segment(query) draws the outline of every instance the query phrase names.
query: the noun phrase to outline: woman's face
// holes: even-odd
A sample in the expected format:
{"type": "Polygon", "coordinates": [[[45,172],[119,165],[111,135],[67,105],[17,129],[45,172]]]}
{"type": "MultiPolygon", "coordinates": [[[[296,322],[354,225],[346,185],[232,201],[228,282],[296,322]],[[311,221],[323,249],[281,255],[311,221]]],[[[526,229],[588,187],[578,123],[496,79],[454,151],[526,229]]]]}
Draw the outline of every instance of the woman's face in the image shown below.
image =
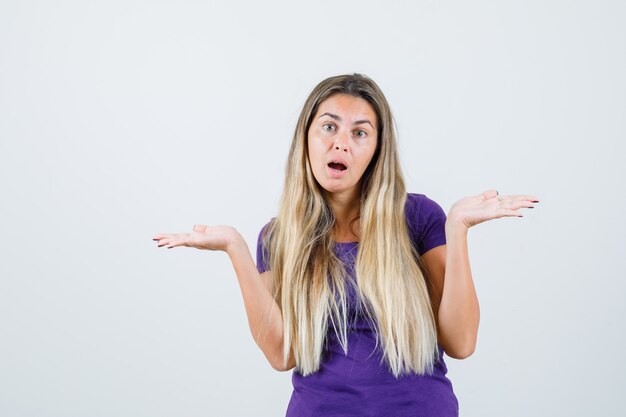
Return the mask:
{"type": "Polygon", "coordinates": [[[336,94],[323,101],[319,106],[308,131],[308,147],[309,161],[314,175],[319,184],[327,191],[333,193],[346,193],[350,196],[359,191],[361,177],[371,160],[376,150],[378,122],[374,109],[367,101],[359,97],[343,94],[336,94]]]}

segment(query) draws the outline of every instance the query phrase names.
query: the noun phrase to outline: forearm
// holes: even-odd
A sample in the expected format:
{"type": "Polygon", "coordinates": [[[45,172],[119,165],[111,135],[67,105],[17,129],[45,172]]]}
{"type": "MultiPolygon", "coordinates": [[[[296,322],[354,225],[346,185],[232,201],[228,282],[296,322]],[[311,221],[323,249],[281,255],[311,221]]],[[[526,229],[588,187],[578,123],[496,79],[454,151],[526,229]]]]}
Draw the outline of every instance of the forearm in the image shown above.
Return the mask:
{"type": "Polygon", "coordinates": [[[249,324],[250,330],[254,339],[274,369],[278,369],[282,366],[283,330],[283,322],[281,310],[264,284],[251,256],[248,246],[243,238],[237,234],[230,243],[227,252],[233,265],[241,289],[249,324]]]}
{"type": "Polygon", "coordinates": [[[438,314],[439,328],[451,351],[461,358],[471,355],[475,349],[479,322],[479,305],[472,278],[469,260],[467,238],[468,229],[449,220],[446,224],[446,262],[444,287],[438,314]]]}

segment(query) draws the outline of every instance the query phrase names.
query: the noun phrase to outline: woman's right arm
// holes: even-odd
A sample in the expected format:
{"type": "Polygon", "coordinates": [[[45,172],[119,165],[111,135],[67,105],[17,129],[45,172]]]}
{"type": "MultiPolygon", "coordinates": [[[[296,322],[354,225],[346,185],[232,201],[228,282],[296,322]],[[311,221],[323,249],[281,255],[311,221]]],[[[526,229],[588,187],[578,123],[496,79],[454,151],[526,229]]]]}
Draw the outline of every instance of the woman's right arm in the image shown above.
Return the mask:
{"type": "Polygon", "coordinates": [[[292,351],[290,355],[287,368],[283,367],[283,320],[281,310],[271,294],[269,286],[271,279],[271,270],[260,274],[254,262],[246,242],[240,234],[236,233],[230,241],[227,250],[239,282],[247,314],[250,330],[254,339],[274,369],[281,371],[291,370],[295,366],[292,351]]]}
{"type": "Polygon", "coordinates": [[[251,332],[255,341],[262,351],[274,369],[281,371],[288,371],[295,366],[293,359],[293,352],[291,350],[287,368],[283,367],[283,321],[281,311],[271,294],[269,286],[271,279],[271,270],[260,274],[252,258],[246,242],[237,230],[229,226],[217,226],[195,225],[191,233],[168,234],[160,233],[154,236],[153,240],[157,241],[159,247],[165,246],[169,248],[185,246],[208,250],[221,250],[227,252],[235,270],[240,286],[251,332]]]}

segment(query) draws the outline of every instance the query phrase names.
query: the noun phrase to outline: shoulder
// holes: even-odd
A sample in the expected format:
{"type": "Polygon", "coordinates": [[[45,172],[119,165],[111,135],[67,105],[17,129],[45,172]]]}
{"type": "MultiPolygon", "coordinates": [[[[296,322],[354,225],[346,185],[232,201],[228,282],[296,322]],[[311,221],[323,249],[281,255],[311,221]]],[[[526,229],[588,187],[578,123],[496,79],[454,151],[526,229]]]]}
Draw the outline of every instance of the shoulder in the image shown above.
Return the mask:
{"type": "Polygon", "coordinates": [[[427,208],[425,209],[428,210],[429,202],[434,202],[424,195],[420,193],[412,193],[408,192],[405,207],[405,214],[408,222],[412,229],[415,229],[416,233],[420,228],[421,224],[423,221],[423,208],[427,208]]]}
{"type": "Polygon", "coordinates": [[[263,250],[264,251],[266,250],[267,242],[267,233],[268,229],[274,221],[275,221],[276,217],[273,217],[266,223],[262,226],[258,234],[257,241],[257,249],[259,253],[263,250]]]}
{"type": "Polygon", "coordinates": [[[407,193],[407,197],[405,211],[409,220],[419,220],[423,221],[429,218],[445,216],[445,212],[439,203],[424,194],[418,193],[407,193]]]}
{"type": "Polygon", "coordinates": [[[407,199],[405,211],[412,238],[413,238],[418,245],[420,255],[433,247],[441,244],[445,244],[445,224],[447,216],[439,203],[424,194],[418,193],[407,193],[407,199]]]}
{"type": "Polygon", "coordinates": [[[412,214],[416,214],[419,210],[422,200],[425,196],[424,194],[416,193],[412,193],[408,192],[407,194],[406,205],[405,209],[408,213],[412,214]]]}
{"type": "Polygon", "coordinates": [[[259,240],[261,240],[264,236],[266,231],[271,224],[276,218],[277,217],[272,217],[269,221],[262,226],[259,232],[258,239],[259,240]]]}
{"type": "Polygon", "coordinates": [[[274,217],[264,225],[259,232],[257,239],[257,268],[261,273],[269,269],[269,254],[268,241],[266,238],[266,232],[271,224],[276,218],[274,217]]]}
{"type": "Polygon", "coordinates": [[[424,194],[418,193],[412,193],[408,192],[407,197],[406,206],[407,210],[417,215],[427,215],[440,210],[444,211],[439,204],[434,200],[430,198],[424,194]]]}

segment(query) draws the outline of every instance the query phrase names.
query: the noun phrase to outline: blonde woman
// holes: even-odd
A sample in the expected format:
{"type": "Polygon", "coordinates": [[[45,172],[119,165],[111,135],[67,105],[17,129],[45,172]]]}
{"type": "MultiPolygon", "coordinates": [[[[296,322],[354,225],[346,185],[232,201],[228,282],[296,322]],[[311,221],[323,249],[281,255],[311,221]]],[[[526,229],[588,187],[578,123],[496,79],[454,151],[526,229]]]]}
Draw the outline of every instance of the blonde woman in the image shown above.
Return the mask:
{"type": "Polygon", "coordinates": [[[465,359],[475,351],[480,313],[468,259],[467,230],[483,221],[509,216],[521,216],[520,208],[532,208],[538,197],[530,195],[499,195],[495,189],[461,199],[452,206],[447,216],[435,201],[420,193],[407,193],[399,159],[393,118],[385,96],[374,81],[360,73],[327,78],[317,85],[306,100],[297,123],[286,165],[286,176],[278,213],[259,231],[256,268],[244,238],[233,227],[196,225],[191,233],[157,234],[158,246],[184,246],[228,252],[240,284],[252,335],[274,370],[292,372],[293,390],[286,416],[422,416],[445,417],[458,415],[458,402],[449,379],[442,352],[455,359],[465,359]]]}

